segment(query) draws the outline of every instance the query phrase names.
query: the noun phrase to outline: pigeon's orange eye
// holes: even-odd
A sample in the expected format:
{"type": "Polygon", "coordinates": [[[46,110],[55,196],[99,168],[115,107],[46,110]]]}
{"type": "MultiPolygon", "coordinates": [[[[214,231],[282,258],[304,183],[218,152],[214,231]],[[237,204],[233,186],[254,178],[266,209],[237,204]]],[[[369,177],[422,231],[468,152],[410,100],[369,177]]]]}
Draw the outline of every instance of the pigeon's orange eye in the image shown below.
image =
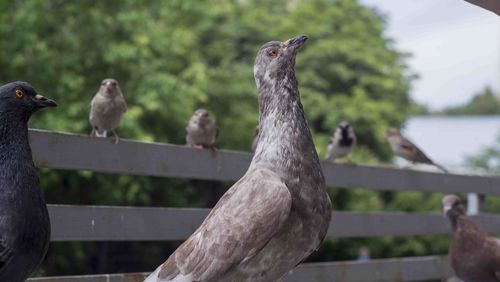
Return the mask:
{"type": "Polygon", "coordinates": [[[278,54],[278,52],[274,49],[272,49],[268,51],[268,55],[273,58],[276,58],[278,54]]]}
{"type": "Polygon", "coordinates": [[[24,92],[21,90],[16,90],[15,94],[18,99],[20,99],[24,97],[24,92]]]}

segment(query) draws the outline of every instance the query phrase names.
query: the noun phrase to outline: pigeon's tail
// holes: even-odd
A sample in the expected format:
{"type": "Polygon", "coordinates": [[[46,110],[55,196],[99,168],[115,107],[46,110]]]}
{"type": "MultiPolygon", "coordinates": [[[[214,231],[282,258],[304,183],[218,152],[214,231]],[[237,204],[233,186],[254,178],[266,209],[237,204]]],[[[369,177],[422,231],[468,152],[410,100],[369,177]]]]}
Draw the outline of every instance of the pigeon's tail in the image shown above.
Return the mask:
{"type": "Polygon", "coordinates": [[[432,164],[439,169],[445,173],[447,173],[448,175],[449,171],[447,169],[442,166],[438,164],[433,162],[432,164]]]}

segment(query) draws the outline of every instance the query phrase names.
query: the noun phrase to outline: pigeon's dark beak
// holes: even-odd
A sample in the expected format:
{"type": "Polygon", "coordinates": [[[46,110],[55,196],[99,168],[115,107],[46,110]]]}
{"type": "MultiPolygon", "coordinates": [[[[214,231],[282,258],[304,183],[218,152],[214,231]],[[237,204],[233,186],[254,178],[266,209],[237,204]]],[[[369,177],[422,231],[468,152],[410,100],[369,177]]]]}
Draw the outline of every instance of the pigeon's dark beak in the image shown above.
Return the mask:
{"type": "Polygon", "coordinates": [[[300,35],[286,41],[284,45],[285,45],[284,48],[293,52],[297,51],[307,40],[309,38],[305,35],[300,35]]]}
{"type": "Polygon", "coordinates": [[[37,94],[36,94],[33,100],[34,100],[38,108],[52,107],[56,107],[57,106],[56,102],[41,95],[37,94]]]}

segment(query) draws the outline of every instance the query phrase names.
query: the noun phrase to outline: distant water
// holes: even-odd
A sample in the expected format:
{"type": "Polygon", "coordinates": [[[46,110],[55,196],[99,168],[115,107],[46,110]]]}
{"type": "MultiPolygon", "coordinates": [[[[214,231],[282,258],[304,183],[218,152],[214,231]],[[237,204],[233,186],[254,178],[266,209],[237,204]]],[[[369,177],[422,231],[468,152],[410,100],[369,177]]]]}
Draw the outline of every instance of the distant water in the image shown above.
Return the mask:
{"type": "Polygon", "coordinates": [[[464,165],[466,157],[474,155],[480,152],[483,148],[493,145],[500,136],[500,116],[416,116],[408,120],[403,131],[406,136],[419,146],[427,154],[435,161],[449,167],[460,167],[464,165]]]}

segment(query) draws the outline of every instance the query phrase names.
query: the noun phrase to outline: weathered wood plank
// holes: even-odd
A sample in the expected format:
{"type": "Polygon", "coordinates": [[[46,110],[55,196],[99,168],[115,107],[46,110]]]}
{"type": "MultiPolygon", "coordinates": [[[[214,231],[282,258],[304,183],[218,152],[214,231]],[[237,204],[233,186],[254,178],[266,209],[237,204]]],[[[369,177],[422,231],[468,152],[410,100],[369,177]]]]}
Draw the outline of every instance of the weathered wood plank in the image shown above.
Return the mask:
{"type": "MultiPolygon", "coordinates": [[[[200,225],[208,213],[209,209],[169,208],[110,207],[104,206],[80,206],[48,205],[52,224],[52,241],[155,241],[182,240],[186,238],[200,225]]],[[[427,214],[388,212],[365,213],[353,212],[333,212],[331,227],[327,236],[338,237],[364,237],[388,235],[406,236],[414,235],[449,234],[449,228],[447,220],[440,214],[427,214]]],[[[493,234],[500,234],[500,216],[496,215],[483,214],[471,217],[484,229],[493,234]]]]}
{"type": "Polygon", "coordinates": [[[427,281],[447,278],[452,276],[452,271],[444,257],[436,257],[425,257],[403,258],[373,260],[366,262],[349,261],[343,262],[313,263],[303,264],[296,268],[285,280],[285,282],[322,282],[330,281],[347,282],[354,281],[358,282],[407,281],[427,281]]]}
{"type": "Polygon", "coordinates": [[[26,281],[33,282],[141,282],[146,278],[146,273],[125,273],[123,274],[112,274],[90,275],[83,275],[67,276],[49,277],[31,278],[26,281]]]}
{"type": "MultiPolygon", "coordinates": [[[[353,281],[360,282],[399,281],[422,281],[436,279],[443,279],[451,276],[452,272],[447,262],[445,257],[430,256],[430,257],[396,258],[398,259],[381,259],[364,262],[349,261],[343,262],[313,263],[302,264],[285,277],[285,282],[328,282],[332,281],[341,282],[349,282],[353,281]]],[[[34,282],[133,282],[142,281],[147,275],[146,273],[132,273],[128,274],[116,274],[100,275],[32,278],[27,281],[34,282]]]]}
{"type": "MultiPolygon", "coordinates": [[[[199,150],[176,145],[123,140],[118,144],[114,144],[109,140],[90,138],[85,136],[36,130],[30,130],[30,137],[35,161],[38,166],[57,169],[78,170],[88,170],[115,173],[123,173],[135,175],[212,180],[225,180],[234,181],[238,179],[245,173],[251,160],[251,154],[247,153],[223,150],[219,150],[215,158],[209,150],[199,150]]],[[[446,174],[347,164],[337,164],[323,163],[327,185],[333,187],[360,188],[394,191],[417,191],[457,193],[474,192],[480,194],[487,194],[500,195],[500,178],[446,174]]]]}

